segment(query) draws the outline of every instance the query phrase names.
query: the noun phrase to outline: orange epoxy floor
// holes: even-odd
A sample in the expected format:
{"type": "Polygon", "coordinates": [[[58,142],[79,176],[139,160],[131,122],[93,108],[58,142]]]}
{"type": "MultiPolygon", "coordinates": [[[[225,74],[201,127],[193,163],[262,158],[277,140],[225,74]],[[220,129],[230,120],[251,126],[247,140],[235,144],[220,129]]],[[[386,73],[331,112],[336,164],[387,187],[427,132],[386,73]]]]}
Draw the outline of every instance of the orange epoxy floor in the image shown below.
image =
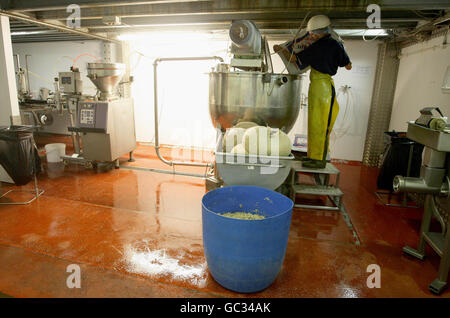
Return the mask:
{"type": "MultiPolygon", "coordinates": [[[[377,169],[354,164],[339,164],[335,166],[341,170],[341,188],[344,193],[344,206],[350,218],[353,231],[340,213],[308,210],[294,210],[285,262],[274,284],[262,292],[248,295],[238,294],[225,289],[215,282],[208,272],[202,248],[201,199],[206,190],[203,179],[150,172],[121,169],[100,169],[96,171],[73,165],[65,167],[61,164],[46,165],[46,169],[39,177],[39,186],[46,191],[39,199],[26,206],[0,206],[0,293],[18,297],[437,297],[428,292],[428,285],[437,275],[439,257],[430,251],[426,260],[422,262],[401,254],[403,245],[417,245],[422,210],[385,207],[375,197],[377,169]],[[70,289],[66,287],[67,267],[71,264],[78,264],[81,269],[81,289],[70,289]],[[381,289],[371,289],[366,286],[368,264],[378,264],[381,269],[381,289]]],[[[171,169],[156,159],[153,147],[141,145],[135,153],[136,162],[129,164],[124,156],[121,164],[160,169],[171,169]]],[[[177,151],[174,159],[185,159],[194,153],[177,151]]],[[[211,154],[196,153],[197,159],[210,160],[211,154]]],[[[182,171],[204,173],[204,168],[186,168],[182,171]]],[[[169,157],[173,151],[165,148],[164,154],[169,157]]],[[[9,196],[17,201],[21,195],[16,194],[9,196]]],[[[449,290],[438,297],[450,297],[449,290]]],[[[23,188],[32,188],[31,183],[23,188]]]]}

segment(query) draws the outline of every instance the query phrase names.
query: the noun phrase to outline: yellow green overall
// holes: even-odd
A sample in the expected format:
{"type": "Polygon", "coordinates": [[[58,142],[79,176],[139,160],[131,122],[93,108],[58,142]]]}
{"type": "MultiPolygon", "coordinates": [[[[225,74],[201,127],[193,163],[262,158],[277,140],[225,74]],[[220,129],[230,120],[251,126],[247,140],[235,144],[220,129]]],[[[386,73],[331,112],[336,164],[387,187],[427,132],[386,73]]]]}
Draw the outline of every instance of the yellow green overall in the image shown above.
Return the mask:
{"type": "Polygon", "coordinates": [[[336,94],[333,79],[329,74],[325,74],[311,68],[310,75],[310,83],[308,97],[308,150],[307,157],[316,160],[325,160],[329,144],[329,139],[331,132],[339,111],[339,106],[336,98],[336,94]]]}

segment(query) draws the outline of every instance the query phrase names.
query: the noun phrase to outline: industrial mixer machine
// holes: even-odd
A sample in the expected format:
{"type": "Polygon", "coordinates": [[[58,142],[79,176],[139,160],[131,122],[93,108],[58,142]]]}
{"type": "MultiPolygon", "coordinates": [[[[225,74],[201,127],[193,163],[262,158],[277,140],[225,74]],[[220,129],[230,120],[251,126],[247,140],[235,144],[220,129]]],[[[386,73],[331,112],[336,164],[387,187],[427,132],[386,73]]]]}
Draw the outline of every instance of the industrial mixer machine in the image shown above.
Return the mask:
{"type": "MultiPolygon", "coordinates": [[[[291,163],[295,157],[289,152],[286,156],[243,154],[230,153],[222,148],[223,140],[227,130],[236,126],[249,124],[259,127],[268,127],[287,134],[293,127],[299,114],[301,91],[303,75],[281,74],[274,73],[272,64],[271,55],[267,41],[252,22],[247,20],[233,21],[230,28],[229,35],[232,42],[230,50],[233,56],[230,63],[224,63],[223,57],[217,56],[189,57],[163,57],[155,59],[153,64],[154,84],[154,108],[155,148],[156,154],[161,161],[170,166],[187,166],[204,167],[210,171],[203,174],[196,174],[172,170],[166,170],[161,172],[206,178],[206,188],[212,189],[226,185],[252,185],[265,187],[274,190],[280,187],[287,178],[291,170],[291,163]],[[211,163],[167,160],[160,152],[159,131],[158,88],[158,65],[163,62],[189,61],[193,62],[202,60],[216,60],[220,61],[209,74],[209,111],[211,120],[217,132],[215,155],[215,161],[211,163]]],[[[145,168],[131,167],[123,167],[129,169],[150,170],[145,168]]]]}
{"type": "Polygon", "coordinates": [[[302,82],[302,75],[282,74],[277,74],[273,72],[271,56],[267,40],[261,35],[255,25],[250,21],[242,20],[232,22],[229,34],[232,42],[231,49],[233,56],[230,64],[220,63],[209,75],[209,109],[212,122],[217,129],[218,134],[214,168],[214,177],[207,178],[207,187],[211,188],[223,185],[253,185],[262,186],[274,190],[281,186],[289,174],[293,158],[292,154],[287,156],[275,156],[239,154],[232,154],[228,152],[223,152],[222,144],[226,130],[240,124],[250,122],[257,125],[280,129],[285,133],[289,132],[294,125],[299,114],[302,82]]]}

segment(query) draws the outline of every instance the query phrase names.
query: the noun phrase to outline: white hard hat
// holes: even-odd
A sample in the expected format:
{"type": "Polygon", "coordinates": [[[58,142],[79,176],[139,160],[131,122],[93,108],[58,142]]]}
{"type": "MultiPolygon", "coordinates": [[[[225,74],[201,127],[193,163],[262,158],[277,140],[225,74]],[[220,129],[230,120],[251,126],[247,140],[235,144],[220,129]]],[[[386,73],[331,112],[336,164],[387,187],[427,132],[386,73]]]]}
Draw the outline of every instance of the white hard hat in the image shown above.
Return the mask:
{"type": "Polygon", "coordinates": [[[323,15],[317,15],[310,18],[307,24],[307,31],[317,30],[318,29],[322,29],[328,27],[331,23],[330,19],[327,16],[323,15]]]}

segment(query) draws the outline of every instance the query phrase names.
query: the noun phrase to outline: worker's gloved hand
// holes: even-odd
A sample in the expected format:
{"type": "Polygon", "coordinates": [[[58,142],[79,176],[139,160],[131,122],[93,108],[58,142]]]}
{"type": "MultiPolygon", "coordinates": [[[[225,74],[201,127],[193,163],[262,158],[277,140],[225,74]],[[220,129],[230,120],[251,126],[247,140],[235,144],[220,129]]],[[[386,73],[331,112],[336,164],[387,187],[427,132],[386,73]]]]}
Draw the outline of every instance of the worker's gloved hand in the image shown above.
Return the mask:
{"type": "Polygon", "coordinates": [[[274,52],[276,53],[282,49],[283,48],[279,45],[274,45],[273,48],[274,52]]]}

